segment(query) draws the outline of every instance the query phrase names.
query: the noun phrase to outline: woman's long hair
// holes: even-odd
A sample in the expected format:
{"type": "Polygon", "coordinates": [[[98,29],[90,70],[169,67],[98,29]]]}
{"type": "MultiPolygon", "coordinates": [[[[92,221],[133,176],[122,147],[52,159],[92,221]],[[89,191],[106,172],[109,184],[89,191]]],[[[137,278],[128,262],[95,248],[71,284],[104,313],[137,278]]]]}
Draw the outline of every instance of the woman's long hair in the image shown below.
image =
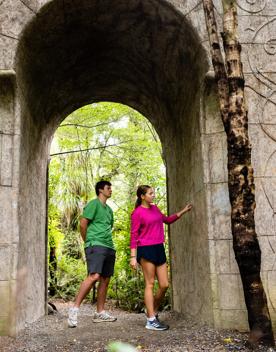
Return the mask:
{"type": "Polygon", "coordinates": [[[137,197],[135,204],[135,208],[136,208],[142,204],[142,200],[141,196],[146,194],[148,190],[149,189],[153,187],[146,185],[140,185],[138,188],[136,193],[137,197]]]}

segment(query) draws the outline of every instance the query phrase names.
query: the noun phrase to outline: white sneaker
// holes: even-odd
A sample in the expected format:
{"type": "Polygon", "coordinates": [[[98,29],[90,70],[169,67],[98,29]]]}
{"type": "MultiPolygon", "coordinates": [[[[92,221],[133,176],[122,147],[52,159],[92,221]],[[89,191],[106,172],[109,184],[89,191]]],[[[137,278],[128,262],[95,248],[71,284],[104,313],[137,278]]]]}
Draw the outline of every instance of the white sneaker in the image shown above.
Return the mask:
{"type": "Polygon", "coordinates": [[[94,315],[94,317],[93,322],[97,323],[104,322],[113,322],[117,320],[118,319],[107,312],[105,311],[100,312],[102,313],[97,313],[97,311],[94,315]]]}
{"type": "Polygon", "coordinates": [[[153,321],[147,320],[146,327],[145,325],[146,329],[159,331],[168,330],[169,328],[169,326],[160,322],[156,317],[153,321]]]}
{"type": "Polygon", "coordinates": [[[77,327],[77,317],[79,309],[80,308],[73,307],[69,309],[68,320],[67,319],[68,323],[68,327],[72,327],[71,328],[77,327]]]}

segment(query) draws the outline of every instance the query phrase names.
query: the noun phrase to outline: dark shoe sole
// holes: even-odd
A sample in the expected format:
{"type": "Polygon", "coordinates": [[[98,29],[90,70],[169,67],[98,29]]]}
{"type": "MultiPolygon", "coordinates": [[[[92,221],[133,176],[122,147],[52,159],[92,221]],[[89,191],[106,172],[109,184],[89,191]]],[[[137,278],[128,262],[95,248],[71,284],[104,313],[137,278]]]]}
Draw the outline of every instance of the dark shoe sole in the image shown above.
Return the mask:
{"type": "Polygon", "coordinates": [[[147,326],[146,324],[145,328],[149,330],[160,331],[164,331],[169,329],[169,327],[167,326],[162,328],[158,328],[151,326],[147,326]]]}
{"type": "Polygon", "coordinates": [[[99,319],[95,318],[97,319],[93,319],[93,322],[96,323],[103,323],[114,322],[118,319],[107,320],[99,319]]]}

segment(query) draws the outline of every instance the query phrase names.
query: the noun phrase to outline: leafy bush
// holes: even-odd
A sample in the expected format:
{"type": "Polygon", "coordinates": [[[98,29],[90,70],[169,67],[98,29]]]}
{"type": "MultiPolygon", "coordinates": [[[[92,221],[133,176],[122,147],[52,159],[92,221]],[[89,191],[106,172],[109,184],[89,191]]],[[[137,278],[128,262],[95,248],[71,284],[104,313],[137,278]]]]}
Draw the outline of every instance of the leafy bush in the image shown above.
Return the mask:
{"type": "Polygon", "coordinates": [[[53,284],[55,287],[55,298],[61,298],[67,300],[74,299],[79,290],[80,284],[85,278],[87,275],[87,271],[86,264],[83,260],[79,259],[71,258],[67,256],[63,256],[58,260],[55,281],[53,284]]]}

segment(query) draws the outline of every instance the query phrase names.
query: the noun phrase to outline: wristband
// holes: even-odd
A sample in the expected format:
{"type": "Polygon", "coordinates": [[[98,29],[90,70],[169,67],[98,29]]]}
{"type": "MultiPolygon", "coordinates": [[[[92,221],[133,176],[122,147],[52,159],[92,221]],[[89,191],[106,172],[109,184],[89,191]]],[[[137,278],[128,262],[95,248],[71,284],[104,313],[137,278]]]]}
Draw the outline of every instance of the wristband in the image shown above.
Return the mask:
{"type": "Polygon", "coordinates": [[[136,256],[130,256],[130,258],[136,258],[136,256]]]}

